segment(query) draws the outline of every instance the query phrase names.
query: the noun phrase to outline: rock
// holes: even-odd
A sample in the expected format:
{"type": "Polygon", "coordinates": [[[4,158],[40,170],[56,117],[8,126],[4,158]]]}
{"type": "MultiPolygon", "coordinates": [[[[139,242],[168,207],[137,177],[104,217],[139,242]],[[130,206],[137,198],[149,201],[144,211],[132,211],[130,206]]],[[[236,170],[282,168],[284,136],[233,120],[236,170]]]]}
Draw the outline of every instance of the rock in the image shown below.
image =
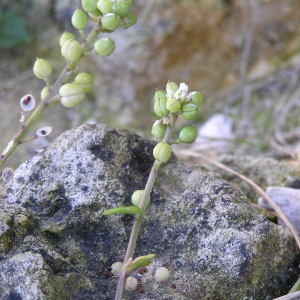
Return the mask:
{"type": "Polygon", "coordinates": [[[228,142],[234,138],[233,131],[233,123],[230,118],[223,114],[214,114],[199,128],[198,135],[199,135],[192,147],[197,150],[212,149],[218,152],[223,152],[228,146],[228,142]]]}
{"type": "MultiPolygon", "coordinates": [[[[298,232],[300,233],[300,218],[299,220],[300,212],[300,190],[286,187],[267,187],[266,192],[271,199],[280,207],[282,211],[285,215],[290,221],[298,232]]],[[[267,202],[263,198],[259,198],[258,203],[262,206],[269,209],[271,208],[267,202]]],[[[281,225],[286,225],[279,217],[278,222],[281,225]]]]}
{"type": "Polygon", "coordinates": [[[67,299],[64,298],[66,294],[64,290],[60,290],[59,288],[62,284],[58,281],[54,280],[52,271],[46,263],[41,255],[30,252],[17,254],[10,258],[0,265],[0,278],[1,282],[0,291],[1,299],[19,299],[28,300],[51,299],[67,299]]]}
{"type": "MultiPolygon", "coordinates": [[[[121,205],[129,205],[132,191],[143,188],[153,161],[151,152],[154,144],[127,131],[116,130],[104,125],[85,125],[60,135],[55,142],[16,169],[12,180],[6,183],[4,194],[0,200],[3,215],[1,219],[4,223],[0,238],[9,232],[12,238],[18,229],[13,222],[5,222],[12,214],[10,208],[21,211],[34,221],[34,225],[15,240],[11,238],[9,246],[2,250],[1,262],[2,278],[10,277],[10,284],[6,279],[0,280],[0,299],[11,299],[9,295],[17,292],[20,299],[104,299],[113,299],[117,278],[108,270],[112,263],[122,260],[133,220],[132,216],[102,216],[105,209],[121,205]],[[33,288],[23,288],[23,282],[32,283],[33,288]],[[17,290],[18,281],[21,285],[17,290]]],[[[137,245],[136,256],[152,253],[157,254],[153,264],[148,267],[148,271],[143,275],[137,272],[132,275],[141,280],[141,286],[136,292],[126,292],[125,298],[134,299],[269,299],[286,293],[297,276],[299,257],[293,238],[287,229],[272,223],[255,212],[240,192],[214,173],[205,173],[192,165],[182,162],[172,157],[169,163],[163,166],[151,196],[152,202],[148,209],[137,245]],[[155,269],[165,265],[171,273],[171,280],[161,283],[154,282],[155,269]]]]}
{"type": "MultiPolygon", "coordinates": [[[[224,155],[220,157],[220,162],[249,178],[265,190],[269,186],[283,186],[292,175],[299,176],[299,167],[284,161],[279,161],[270,157],[243,155],[224,155]]],[[[218,168],[213,168],[212,170],[216,171],[224,178],[236,186],[247,195],[248,199],[255,203],[257,202],[257,193],[247,184],[235,176],[218,168]]]]}

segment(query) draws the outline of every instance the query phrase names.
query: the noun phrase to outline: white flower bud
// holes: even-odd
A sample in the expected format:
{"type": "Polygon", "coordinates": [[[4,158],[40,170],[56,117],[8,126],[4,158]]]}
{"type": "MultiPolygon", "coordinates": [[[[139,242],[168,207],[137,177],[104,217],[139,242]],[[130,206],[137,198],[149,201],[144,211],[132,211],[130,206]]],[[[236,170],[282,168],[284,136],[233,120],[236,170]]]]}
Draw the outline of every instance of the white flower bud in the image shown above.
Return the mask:
{"type": "Polygon", "coordinates": [[[183,100],[187,97],[188,91],[188,85],[187,85],[184,83],[180,83],[178,90],[174,93],[174,98],[178,100],[183,100]]]}

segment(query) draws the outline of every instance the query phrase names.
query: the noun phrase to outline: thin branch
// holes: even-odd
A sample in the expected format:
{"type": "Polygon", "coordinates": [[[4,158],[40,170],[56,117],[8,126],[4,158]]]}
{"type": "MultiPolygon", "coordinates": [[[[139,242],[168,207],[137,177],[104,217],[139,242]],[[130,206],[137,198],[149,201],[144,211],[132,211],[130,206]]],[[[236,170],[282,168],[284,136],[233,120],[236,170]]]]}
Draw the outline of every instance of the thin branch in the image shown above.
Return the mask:
{"type": "Polygon", "coordinates": [[[245,34],[245,41],[241,57],[239,74],[240,78],[240,84],[243,90],[242,111],[243,116],[242,120],[244,120],[240,126],[240,130],[244,129],[249,126],[250,119],[249,116],[249,112],[250,98],[252,91],[251,85],[247,85],[247,74],[249,63],[252,46],[253,42],[253,38],[257,21],[257,17],[259,12],[260,4],[260,0],[252,0],[251,7],[252,5],[251,12],[251,18],[249,23],[247,26],[247,30],[245,34]]]}
{"type": "Polygon", "coordinates": [[[251,12],[251,17],[250,22],[247,26],[247,31],[245,35],[245,43],[243,49],[242,56],[241,54],[240,73],[240,83],[244,86],[247,80],[247,73],[252,45],[253,37],[257,20],[258,12],[259,12],[260,2],[259,0],[253,0],[251,12]]]}
{"type": "MultiPolygon", "coordinates": [[[[127,263],[129,259],[133,257],[136,246],[137,239],[139,234],[146,209],[150,202],[150,194],[153,188],[153,186],[157,177],[158,172],[162,162],[158,160],[155,160],[151,169],[144,191],[142,199],[140,204],[141,212],[136,218],[133,225],[125,256],[123,262],[123,266],[127,263]]],[[[121,300],[123,295],[125,282],[127,275],[126,271],[123,270],[119,278],[119,279],[115,296],[115,300],[121,300]]],[[[162,141],[168,143],[171,137],[177,118],[178,117],[170,113],[170,124],[167,128],[164,137],[162,141]]]]}
{"type": "Polygon", "coordinates": [[[208,158],[205,156],[197,152],[190,150],[182,150],[178,153],[185,156],[189,156],[198,158],[207,162],[208,163],[213,165],[227,172],[236,176],[245,182],[253,188],[260,196],[264,198],[276,213],[279,216],[289,229],[294,237],[295,240],[299,249],[300,249],[300,239],[299,235],[297,231],[286,216],[284,214],[281,210],[279,206],[266,194],[262,188],[257,185],[254,181],[221,163],[208,158]]]}
{"type": "Polygon", "coordinates": [[[148,0],[147,2],[146,0],[144,7],[141,12],[139,18],[139,22],[142,24],[146,22],[144,21],[148,19],[147,18],[149,14],[149,13],[153,7],[154,5],[154,0],[148,0]]]}

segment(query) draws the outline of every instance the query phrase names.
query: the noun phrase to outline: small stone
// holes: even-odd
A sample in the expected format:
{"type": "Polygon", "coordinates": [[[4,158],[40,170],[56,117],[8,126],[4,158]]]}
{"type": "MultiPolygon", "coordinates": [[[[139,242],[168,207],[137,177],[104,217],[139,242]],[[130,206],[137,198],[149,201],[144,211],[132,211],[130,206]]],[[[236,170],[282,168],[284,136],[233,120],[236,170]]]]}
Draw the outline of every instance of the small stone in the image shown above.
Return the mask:
{"type": "Polygon", "coordinates": [[[125,290],[128,291],[134,291],[136,290],[138,286],[138,282],[136,278],[131,276],[129,276],[126,280],[125,286],[125,290]]]}
{"type": "Polygon", "coordinates": [[[165,267],[162,267],[158,268],[155,272],[155,276],[154,274],[155,281],[159,282],[168,281],[166,280],[170,279],[171,275],[170,271],[165,267]]]}
{"type": "MultiPolygon", "coordinates": [[[[300,233],[300,190],[286,187],[268,187],[266,190],[267,195],[278,205],[284,214],[290,221],[298,232],[300,233]]],[[[258,204],[266,208],[270,209],[271,207],[261,196],[258,200],[258,204]]],[[[285,225],[285,224],[279,217],[278,224],[285,225]]]]}
{"type": "Polygon", "coordinates": [[[123,263],[121,262],[116,262],[112,264],[111,267],[111,272],[115,275],[120,275],[122,271],[123,265],[123,263]]]}

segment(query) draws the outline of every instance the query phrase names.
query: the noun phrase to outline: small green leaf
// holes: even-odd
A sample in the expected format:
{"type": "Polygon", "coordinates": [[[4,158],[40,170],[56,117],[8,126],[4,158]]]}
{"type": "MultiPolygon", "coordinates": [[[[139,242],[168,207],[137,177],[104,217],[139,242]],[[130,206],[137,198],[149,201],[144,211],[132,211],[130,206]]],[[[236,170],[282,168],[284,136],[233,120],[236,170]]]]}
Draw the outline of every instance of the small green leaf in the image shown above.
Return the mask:
{"type": "Polygon", "coordinates": [[[123,267],[126,272],[129,272],[139,268],[145,267],[152,263],[152,259],[157,255],[155,254],[147,254],[149,255],[140,256],[136,258],[136,259],[132,261],[128,261],[123,267]]]}
{"type": "Polygon", "coordinates": [[[103,215],[107,216],[115,214],[132,214],[134,215],[139,214],[141,213],[141,209],[137,206],[133,205],[134,206],[122,206],[114,208],[109,209],[104,211],[103,214],[103,215]]]}

